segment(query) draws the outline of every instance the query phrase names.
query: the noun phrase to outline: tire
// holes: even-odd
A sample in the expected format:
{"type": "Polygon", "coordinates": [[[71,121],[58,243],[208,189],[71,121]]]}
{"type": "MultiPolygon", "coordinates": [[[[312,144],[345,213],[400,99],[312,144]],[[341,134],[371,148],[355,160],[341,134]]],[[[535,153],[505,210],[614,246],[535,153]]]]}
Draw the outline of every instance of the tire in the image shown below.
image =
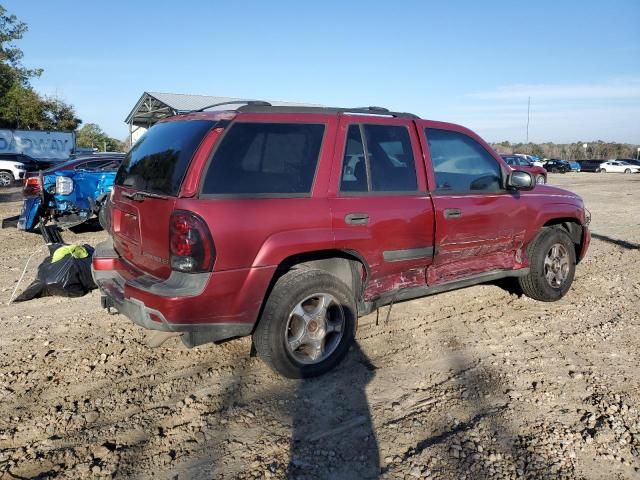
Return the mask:
{"type": "Polygon", "coordinates": [[[535,181],[536,179],[536,184],[546,184],[546,180],[544,176],[542,175],[537,175],[535,181]]]}
{"type": "Polygon", "coordinates": [[[0,171],[0,187],[9,187],[14,184],[14,179],[13,175],[9,172],[4,171],[0,171]]]}
{"type": "Polygon", "coordinates": [[[603,168],[601,168],[600,171],[600,173],[607,173],[607,170],[603,168]]]}
{"type": "Polygon", "coordinates": [[[548,302],[557,301],[565,295],[571,286],[574,278],[576,261],[575,247],[569,235],[563,230],[559,228],[547,228],[542,229],[538,235],[527,247],[527,253],[530,265],[530,272],[525,276],[518,278],[519,285],[525,295],[536,300],[548,302]],[[561,254],[564,260],[556,262],[555,259],[558,255],[553,254],[556,248],[556,252],[561,254]]]}
{"type": "Polygon", "coordinates": [[[625,169],[624,172],[626,174],[630,174],[631,172],[631,170],[629,169],[625,169]]]}
{"type": "Polygon", "coordinates": [[[291,269],[278,279],[267,300],[263,312],[253,335],[253,340],[257,353],[268,366],[278,373],[289,378],[307,378],[321,375],[333,369],[346,355],[354,339],[357,316],[354,296],[349,287],[332,275],[324,271],[307,267],[291,269]],[[321,297],[328,307],[323,310],[320,303],[321,297]],[[340,331],[334,330],[340,324],[340,331]]]}

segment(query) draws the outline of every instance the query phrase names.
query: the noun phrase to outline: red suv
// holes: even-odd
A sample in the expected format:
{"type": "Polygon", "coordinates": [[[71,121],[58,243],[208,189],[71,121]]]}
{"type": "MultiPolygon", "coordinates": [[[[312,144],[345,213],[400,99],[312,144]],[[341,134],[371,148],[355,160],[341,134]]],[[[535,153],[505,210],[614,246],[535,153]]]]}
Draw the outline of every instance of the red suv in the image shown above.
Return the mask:
{"type": "Polygon", "coordinates": [[[103,307],[114,308],[144,328],[179,334],[188,347],[252,334],[254,350],[275,370],[288,377],[310,377],[330,370],[343,358],[354,338],[357,318],[388,304],[507,277],[516,277],[524,294],[541,301],[556,301],[565,295],[573,280],[576,264],[584,255],[590,242],[589,216],[580,197],[570,192],[536,183],[531,173],[511,169],[482,139],[466,128],[375,107],[357,109],[277,107],[261,102],[249,102],[235,110],[220,112],[199,111],[167,118],[154,125],[128,154],[117,173],[107,223],[112,238],[97,247],[93,261],[94,279],[101,289],[103,307]]]}

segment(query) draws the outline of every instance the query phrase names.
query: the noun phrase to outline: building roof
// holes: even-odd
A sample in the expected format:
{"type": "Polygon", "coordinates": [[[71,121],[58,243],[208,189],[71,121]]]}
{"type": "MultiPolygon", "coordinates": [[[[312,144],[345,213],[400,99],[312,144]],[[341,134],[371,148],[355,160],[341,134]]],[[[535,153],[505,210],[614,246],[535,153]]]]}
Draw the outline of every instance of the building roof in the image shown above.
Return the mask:
{"type": "MultiPolygon", "coordinates": [[[[152,125],[164,117],[199,109],[215,104],[243,100],[247,100],[236,97],[226,97],[199,95],[168,93],[158,92],[144,92],[132,110],[126,118],[125,122],[135,125],[148,126],[152,125]]],[[[318,106],[320,105],[287,102],[268,101],[275,106],[318,106]]],[[[234,105],[228,105],[219,108],[224,110],[232,109],[234,105]]]]}

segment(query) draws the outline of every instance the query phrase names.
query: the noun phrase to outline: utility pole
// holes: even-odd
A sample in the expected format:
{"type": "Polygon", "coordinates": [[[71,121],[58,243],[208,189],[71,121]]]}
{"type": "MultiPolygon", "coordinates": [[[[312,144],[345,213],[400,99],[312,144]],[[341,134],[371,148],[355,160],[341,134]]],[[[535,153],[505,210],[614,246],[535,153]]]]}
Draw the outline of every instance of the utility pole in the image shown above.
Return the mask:
{"type": "Polygon", "coordinates": [[[528,100],[527,117],[526,136],[526,142],[528,145],[529,141],[529,133],[530,113],[530,102],[531,98],[529,95],[528,100]]]}

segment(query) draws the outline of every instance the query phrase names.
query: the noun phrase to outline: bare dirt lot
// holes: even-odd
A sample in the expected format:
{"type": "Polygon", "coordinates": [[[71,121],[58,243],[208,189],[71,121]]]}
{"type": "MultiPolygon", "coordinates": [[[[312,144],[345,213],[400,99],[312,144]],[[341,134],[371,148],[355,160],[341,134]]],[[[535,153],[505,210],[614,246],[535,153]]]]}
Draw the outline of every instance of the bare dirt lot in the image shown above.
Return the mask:
{"type": "MultiPolygon", "coordinates": [[[[7,304],[28,256],[43,243],[39,236],[13,230],[0,230],[0,479],[31,478],[301,478],[422,478],[447,479],[518,478],[639,478],[640,453],[640,175],[584,174],[550,175],[550,182],[581,194],[592,213],[593,243],[586,259],[578,266],[574,287],[564,299],[551,305],[520,297],[496,285],[479,286],[395,305],[387,324],[385,308],[376,327],[375,314],[361,319],[356,345],[340,368],[316,380],[297,382],[277,377],[258,358],[249,358],[249,339],[186,350],[175,337],[156,350],[145,347],[143,332],[124,317],[100,311],[97,291],[80,299],[42,298],[19,304],[7,304]]],[[[18,189],[0,191],[0,219],[19,213],[18,189]]],[[[65,234],[66,241],[95,244],[105,237],[104,232],[65,234]]],[[[46,252],[35,254],[21,290],[35,277],[35,268],[46,252]]]]}

